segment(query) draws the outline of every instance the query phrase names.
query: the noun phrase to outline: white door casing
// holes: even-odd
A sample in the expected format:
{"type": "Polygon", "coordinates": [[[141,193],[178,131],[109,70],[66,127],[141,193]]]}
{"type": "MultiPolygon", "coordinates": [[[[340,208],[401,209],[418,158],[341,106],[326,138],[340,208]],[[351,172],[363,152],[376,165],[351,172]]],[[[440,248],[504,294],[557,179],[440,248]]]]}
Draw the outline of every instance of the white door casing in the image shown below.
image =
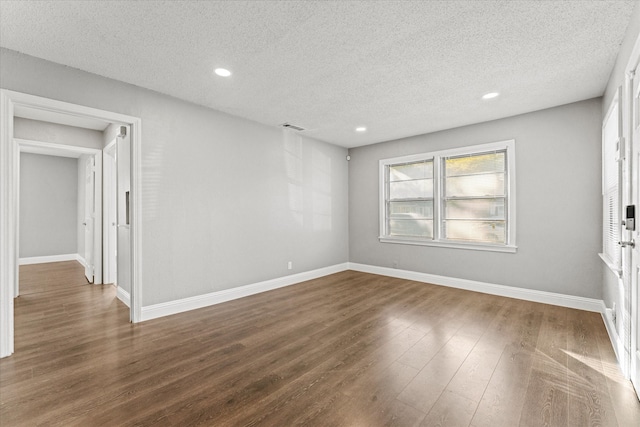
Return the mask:
{"type": "MultiPolygon", "coordinates": [[[[14,295],[18,273],[18,193],[18,148],[13,139],[13,122],[15,106],[25,109],[38,109],[63,114],[67,114],[114,123],[128,124],[130,129],[130,156],[131,162],[130,177],[131,181],[130,214],[130,265],[131,275],[130,304],[130,320],[134,323],[140,322],[142,309],[141,242],[141,120],[136,117],[50,99],[4,89],[0,89],[0,207],[0,234],[2,238],[0,242],[0,357],[10,356],[14,351],[14,295]]],[[[98,167],[102,166],[101,151],[98,167]]],[[[102,228],[102,220],[97,224],[102,228]]],[[[101,172],[97,177],[101,178],[101,172]]]]}
{"type": "MultiPolygon", "coordinates": [[[[630,377],[640,400],[640,294],[638,281],[640,273],[640,225],[638,221],[640,206],[640,65],[640,51],[635,49],[636,56],[632,55],[630,69],[627,74],[626,82],[629,99],[627,106],[629,114],[627,115],[630,145],[630,165],[631,173],[627,184],[630,188],[631,204],[635,206],[635,231],[629,233],[635,241],[635,245],[630,253],[631,258],[630,263],[631,274],[628,293],[630,317],[627,325],[629,329],[630,363],[630,377]]],[[[639,38],[636,48],[640,45],[639,38]]]]}

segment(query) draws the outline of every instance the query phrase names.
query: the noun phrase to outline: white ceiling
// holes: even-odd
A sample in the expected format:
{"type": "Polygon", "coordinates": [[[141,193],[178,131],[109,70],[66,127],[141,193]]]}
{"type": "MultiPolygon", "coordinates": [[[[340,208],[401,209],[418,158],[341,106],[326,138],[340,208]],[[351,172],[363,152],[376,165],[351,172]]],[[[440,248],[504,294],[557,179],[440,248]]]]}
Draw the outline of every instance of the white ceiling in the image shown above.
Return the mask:
{"type": "Polygon", "coordinates": [[[307,128],[306,135],[348,148],[485,121],[601,96],[604,90],[636,1],[377,1],[219,1],[48,1],[32,2],[0,1],[0,46],[146,88],[272,126],[287,122],[307,128]],[[234,72],[230,78],[216,77],[211,70],[222,66],[234,72]],[[502,96],[490,101],[481,101],[481,94],[498,90],[502,96]],[[367,133],[354,133],[355,126],[367,126],[367,133]]]}

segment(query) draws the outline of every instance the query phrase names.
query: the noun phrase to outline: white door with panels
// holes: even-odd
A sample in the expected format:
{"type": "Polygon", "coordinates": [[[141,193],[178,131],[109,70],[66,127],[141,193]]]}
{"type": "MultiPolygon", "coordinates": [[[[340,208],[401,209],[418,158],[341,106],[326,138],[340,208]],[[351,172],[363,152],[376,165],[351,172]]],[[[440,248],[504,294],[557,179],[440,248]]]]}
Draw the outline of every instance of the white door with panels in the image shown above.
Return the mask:
{"type": "Polygon", "coordinates": [[[104,278],[103,283],[113,284],[117,286],[117,184],[116,161],[116,154],[117,138],[103,150],[103,240],[103,272],[104,278]]]}
{"type": "Polygon", "coordinates": [[[95,193],[94,189],[95,177],[95,156],[86,156],[85,161],[85,189],[84,212],[84,247],[85,275],[89,283],[94,283],[94,226],[96,217],[95,212],[95,193]]]}

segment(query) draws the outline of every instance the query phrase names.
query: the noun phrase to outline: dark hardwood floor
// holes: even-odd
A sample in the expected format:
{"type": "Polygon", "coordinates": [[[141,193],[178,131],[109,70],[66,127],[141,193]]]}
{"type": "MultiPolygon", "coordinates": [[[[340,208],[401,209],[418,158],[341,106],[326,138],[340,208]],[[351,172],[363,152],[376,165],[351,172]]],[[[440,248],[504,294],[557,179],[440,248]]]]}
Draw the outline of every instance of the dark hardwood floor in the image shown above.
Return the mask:
{"type": "Polygon", "coordinates": [[[128,308],[116,299],[114,286],[86,285],[80,264],[73,262],[20,267],[22,294],[15,302],[16,353],[0,361],[0,425],[5,426],[126,426],[130,425],[293,426],[627,426],[640,426],[640,405],[628,381],[622,378],[600,314],[592,313],[349,271],[234,301],[134,325],[128,323],[128,308]]]}

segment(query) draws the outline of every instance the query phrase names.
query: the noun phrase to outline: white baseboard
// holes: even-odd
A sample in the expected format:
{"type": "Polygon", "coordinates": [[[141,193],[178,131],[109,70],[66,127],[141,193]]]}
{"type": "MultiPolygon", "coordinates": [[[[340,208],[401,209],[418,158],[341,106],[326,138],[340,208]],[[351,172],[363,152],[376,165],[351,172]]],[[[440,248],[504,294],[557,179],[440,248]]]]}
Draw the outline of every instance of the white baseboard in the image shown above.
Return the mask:
{"type": "Polygon", "coordinates": [[[149,320],[209,306],[287,286],[310,280],[343,271],[348,270],[348,263],[344,263],[291,275],[256,283],[234,288],[191,297],[164,303],[155,304],[150,306],[142,307],[141,312],[141,321],[149,320]]]}
{"type": "Polygon", "coordinates": [[[501,296],[548,304],[594,312],[601,312],[602,300],[581,297],[555,293],[488,283],[431,274],[356,263],[348,263],[350,270],[382,275],[404,279],[467,290],[501,296]]]}
{"type": "Polygon", "coordinates": [[[309,280],[347,270],[351,270],[399,278],[501,296],[571,308],[600,313],[604,314],[602,300],[529,289],[508,286],[410,271],[349,262],[315,270],[282,277],[239,287],[186,298],[178,300],[142,307],[141,321],[153,319],[213,305],[309,280]]]}
{"type": "Polygon", "coordinates": [[[621,369],[626,378],[629,374],[625,372],[624,353],[624,345],[617,331],[614,320],[612,314],[612,310],[607,308],[603,300],[601,306],[601,314],[609,337],[617,359],[621,369]]]}
{"type": "Polygon", "coordinates": [[[87,263],[83,256],[79,255],[81,254],[76,254],[76,259],[79,263],[83,265],[83,267],[87,268],[87,263]]]}
{"type": "Polygon", "coordinates": [[[116,297],[121,301],[128,307],[131,307],[131,298],[130,294],[119,286],[116,286],[116,297]]]}
{"type": "Polygon", "coordinates": [[[19,258],[19,265],[27,265],[36,264],[57,262],[78,260],[79,254],[62,254],[60,255],[41,256],[35,257],[31,257],[19,258]]]}
{"type": "Polygon", "coordinates": [[[121,301],[128,307],[130,307],[130,293],[125,290],[121,287],[117,287],[116,294],[117,298],[121,301]]]}

